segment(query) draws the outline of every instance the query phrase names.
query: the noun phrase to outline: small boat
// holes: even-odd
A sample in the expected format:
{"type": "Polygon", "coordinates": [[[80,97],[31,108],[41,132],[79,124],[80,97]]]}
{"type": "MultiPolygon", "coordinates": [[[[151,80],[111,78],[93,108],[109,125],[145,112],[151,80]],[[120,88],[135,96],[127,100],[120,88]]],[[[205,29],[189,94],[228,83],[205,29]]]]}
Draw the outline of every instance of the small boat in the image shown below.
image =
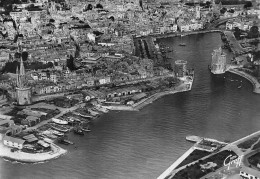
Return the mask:
{"type": "Polygon", "coordinates": [[[239,90],[242,86],[241,85],[237,87],[239,90]]]}
{"type": "Polygon", "coordinates": [[[109,111],[107,109],[97,106],[95,106],[94,109],[100,112],[107,113],[109,111]]]}
{"type": "Polygon", "coordinates": [[[75,112],[72,113],[74,114],[88,119],[93,119],[93,116],[79,113],[75,112]]]}
{"type": "Polygon", "coordinates": [[[71,145],[75,144],[73,142],[63,138],[59,138],[58,140],[58,144],[59,143],[67,145],[71,144],[71,145]]]}
{"type": "Polygon", "coordinates": [[[88,111],[89,111],[91,115],[96,116],[100,115],[99,114],[98,112],[93,109],[88,109],[88,111]]]}
{"type": "Polygon", "coordinates": [[[85,132],[91,132],[91,130],[87,128],[83,128],[81,129],[85,132]]]}
{"type": "Polygon", "coordinates": [[[49,132],[45,131],[43,134],[47,137],[51,139],[57,139],[57,136],[54,135],[49,132]]]}
{"type": "Polygon", "coordinates": [[[58,124],[67,125],[68,123],[69,122],[61,119],[53,118],[52,117],[52,121],[58,124]]]}
{"type": "Polygon", "coordinates": [[[55,124],[51,124],[51,128],[58,131],[66,133],[67,131],[68,133],[68,129],[59,125],[55,124]]]}
{"type": "Polygon", "coordinates": [[[60,132],[56,130],[49,129],[50,132],[55,135],[60,136],[64,136],[64,133],[62,132],[60,132]]]}
{"type": "Polygon", "coordinates": [[[75,127],[74,129],[74,133],[80,135],[84,135],[84,134],[83,130],[79,127],[75,127]]]}
{"type": "Polygon", "coordinates": [[[53,140],[50,139],[46,137],[42,139],[44,140],[44,141],[50,144],[53,143],[53,140]]]}

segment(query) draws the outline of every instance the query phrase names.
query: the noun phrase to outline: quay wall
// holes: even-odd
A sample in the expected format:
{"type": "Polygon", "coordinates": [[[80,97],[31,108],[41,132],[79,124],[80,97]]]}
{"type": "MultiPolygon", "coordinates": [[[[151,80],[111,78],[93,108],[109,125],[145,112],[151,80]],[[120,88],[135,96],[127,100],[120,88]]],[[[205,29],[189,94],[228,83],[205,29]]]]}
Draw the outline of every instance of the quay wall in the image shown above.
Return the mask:
{"type": "Polygon", "coordinates": [[[137,39],[142,39],[149,38],[151,37],[161,39],[159,38],[164,38],[175,37],[183,35],[193,35],[197,34],[210,33],[219,32],[223,32],[223,31],[218,29],[215,29],[211,30],[202,30],[198,31],[182,32],[176,32],[161,34],[150,34],[146,36],[133,37],[137,39]]]}

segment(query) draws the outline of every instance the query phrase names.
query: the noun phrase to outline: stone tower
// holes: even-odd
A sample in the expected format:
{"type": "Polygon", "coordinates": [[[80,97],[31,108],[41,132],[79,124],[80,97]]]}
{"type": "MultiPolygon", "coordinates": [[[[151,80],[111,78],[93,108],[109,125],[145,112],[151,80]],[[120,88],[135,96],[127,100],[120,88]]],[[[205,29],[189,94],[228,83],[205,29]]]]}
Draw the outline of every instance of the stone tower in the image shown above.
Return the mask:
{"type": "Polygon", "coordinates": [[[17,101],[18,105],[26,105],[31,104],[31,88],[26,85],[25,70],[22,58],[21,57],[20,64],[20,70],[19,72],[18,67],[16,71],[17,75],[17,85],[16,89],[17,95],[17,101]]]}

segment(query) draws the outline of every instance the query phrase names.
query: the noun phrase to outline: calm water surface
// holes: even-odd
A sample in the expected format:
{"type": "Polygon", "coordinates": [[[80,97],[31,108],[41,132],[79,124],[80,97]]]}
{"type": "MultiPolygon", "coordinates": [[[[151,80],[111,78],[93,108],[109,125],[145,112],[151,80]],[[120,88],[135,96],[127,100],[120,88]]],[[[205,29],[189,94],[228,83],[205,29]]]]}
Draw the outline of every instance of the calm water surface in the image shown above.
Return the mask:
{"type": "Polygon", "coordinates": [[[71,134],[70,139],[76,143],[77,149],[73,146],[63,147],[69,150],[67,155],[52,161],[42,164],[13,164],[0,158],[0,178],[3,179],[40,179],[44,178],[65,179],[147,179],[156,178],[192,145],[184,139],[186,135],[198,135],[217,139],[222,141],[227,140],[233,141],[260,129],[260,96],[252,93],[252,87],[250,83],[244,79],[233,75],[227,75],[225,82],[214,81],[211,77],[207,67],[210,62],[212,50],[221,46],[220,34],[210,34],[196,35],[182,38],[188,45],[184,47],[178,46],[180,38],[160,40],[166,44],[174,47],[175,51],[168,55],[174,60],[181,59],[189,61],[189,66],[195,68],[195,79],[192,91],[180,94],[176,94],[164,97],[160,99],[138,112],[110,112],[94,122],[91,133],[83,137],[71,134]],[[242,88],[238,89],[241,80],[243,81],[242,88]],[[236,79],[231,82],[230,79],[236,79]]]}

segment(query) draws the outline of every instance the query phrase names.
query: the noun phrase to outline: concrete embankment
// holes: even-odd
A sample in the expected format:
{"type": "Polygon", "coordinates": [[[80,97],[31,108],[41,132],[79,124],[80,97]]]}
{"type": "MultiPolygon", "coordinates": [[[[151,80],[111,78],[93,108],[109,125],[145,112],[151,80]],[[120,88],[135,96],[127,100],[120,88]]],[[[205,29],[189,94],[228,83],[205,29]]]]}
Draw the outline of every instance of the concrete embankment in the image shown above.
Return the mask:
{"type": "Polygon", "coordinates": [[[127,105],[112,105],[108,106],[101,106],[103,107],[110,110],[115,110],[130,111],[138,111],[136,109],[131,106],[127,105]]]}
{"type": "Polygon", "coordinates": [[[250,81],[253,86],[253,91],[254,93],[258,93],[259,95],[260,91],[260,84],[256,78],[250,75],[245,72],[241,71],[237,69],[229,69],[228,72],[238,75],[245,78],[249,81],[250,81]]]}
{"type": "Polygon", "coordinates": [[[184,160],[196,149],[193,147],[192,147],[187,151],[179,158],[167,169],[156,179],[164,179],[171,174],[174,169],[184,160]]]}
{"type": "Polygon", "coordinates": [[[127,105],[118,105],[102,106],[110,110],[114,110],[131,111],[138,111],[142,109],[142,108],[158,99],[163,96],[176,93],[179,92],[183,92],[181,91],[167,91],[163,92],[157,93],[146,98],[145,98],[138,102],[132,105],[133,106],[127,105]]]}
{"type": "MultiPolygon", "coordinates": [[[[184,90],[182,91],[174,90],[170,91],[168,91],[157,93],[144,99],[139,102],[134,104],[133,107],[134,109],[139,110],[146,106],[147,105],[162,97],[166,95],[173,94],[180,92],[184,92],[184,90]]],[[[185,91],[189,91],[187,90],[185,90],[185,91]]]]}

